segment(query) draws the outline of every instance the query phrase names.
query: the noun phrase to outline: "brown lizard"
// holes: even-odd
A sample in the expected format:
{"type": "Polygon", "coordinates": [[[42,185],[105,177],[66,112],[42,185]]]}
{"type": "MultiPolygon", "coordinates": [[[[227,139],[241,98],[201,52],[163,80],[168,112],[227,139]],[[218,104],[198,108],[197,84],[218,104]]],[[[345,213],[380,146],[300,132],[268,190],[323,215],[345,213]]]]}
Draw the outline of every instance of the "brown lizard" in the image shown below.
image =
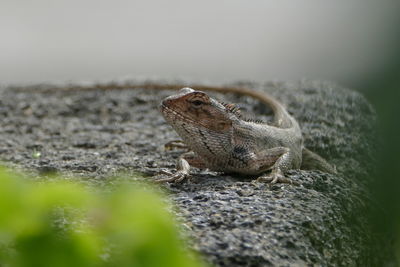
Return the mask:
{"type": "Polygon", "coordinates": [[[215,171],[227,173],[235,173],[247,175],[259,175],[258,181],[294,183],[289,179],[285,178],[285,172],[292,169],[317,169],[331,173],[336,173],[335,168],[330,165],[322,158],[304,147],[302,134],[298,123],[277,100],[263,93],[243,88],[203,87],[202,89],[224,93],[234,93],[254,97],[270,107],[274,114],[274,120],[272,124],[263,123],[242,119],[240,114],[233,104],[224,104],[212,98],[204,92],[191,89],[186,87],[180,90],[178,94],[167,97],[162,101],[160,109],[167,123],[171,125],[191,151],[182,155],[178,160],[176,174],[165,172],[170,177],[157,180],[159,182],[183,181],[189,174],[190,166],[209,169],[215,171]]]}

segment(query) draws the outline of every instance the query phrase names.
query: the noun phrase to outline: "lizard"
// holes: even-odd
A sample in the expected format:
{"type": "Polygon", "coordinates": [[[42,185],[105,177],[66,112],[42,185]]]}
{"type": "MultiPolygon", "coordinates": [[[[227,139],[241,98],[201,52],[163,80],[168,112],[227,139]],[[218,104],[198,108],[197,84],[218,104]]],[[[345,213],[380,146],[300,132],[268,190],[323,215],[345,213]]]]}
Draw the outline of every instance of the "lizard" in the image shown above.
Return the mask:
{"type": "Polygon", "coordinates": [[[295,183],[284,176],[287,171],[293,169],[318,169],[330,173],[336,173],[336,169],[328,163],[320,156],[304,147],[302,133],[299,125],[295,118],[291,116],[281,103],[267,94],[245,88],[203,87],[204,90],[225,93],[234,93],[255,98],[272,108],[274,119],[271,124],[243,119],[238,109],[232,104],[225,104],[214,99],[204,92],[185,87],[176,94],[166,98],[161,102],[160,110],[167,123],[171,125],[191,151],[183,154],[179,157],[175,174],[164,171],[169,177],[156,180],[158,182],[179,182],[190,176],[190,166],[209,169],[213,171],[228,173],[236,173],[244,175],[259,175],[257,181],[275,183],[279,182],[286,183],[295,183]]]}

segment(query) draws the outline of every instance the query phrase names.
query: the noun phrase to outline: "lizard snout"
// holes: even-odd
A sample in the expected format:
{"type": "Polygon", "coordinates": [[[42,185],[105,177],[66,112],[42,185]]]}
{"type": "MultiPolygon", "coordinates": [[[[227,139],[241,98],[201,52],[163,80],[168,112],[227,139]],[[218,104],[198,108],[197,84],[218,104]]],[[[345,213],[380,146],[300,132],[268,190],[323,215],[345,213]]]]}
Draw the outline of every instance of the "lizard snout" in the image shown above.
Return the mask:
{"type": "Polygon", "coordinates": [[[170,97],[168,97],[164,99],[161,103],[161,107],[170,107],[172,105],[173,101],[174,100],[170,97]]]}
{"type": "Polygon", "coordinates": [[[174,107],[176,101],[176,97],[172,96],[170,96],[161,101],[160,107],[159,107],[161,112],[165,111],[166,108],[169,108],[170,109],[174,107]]]}

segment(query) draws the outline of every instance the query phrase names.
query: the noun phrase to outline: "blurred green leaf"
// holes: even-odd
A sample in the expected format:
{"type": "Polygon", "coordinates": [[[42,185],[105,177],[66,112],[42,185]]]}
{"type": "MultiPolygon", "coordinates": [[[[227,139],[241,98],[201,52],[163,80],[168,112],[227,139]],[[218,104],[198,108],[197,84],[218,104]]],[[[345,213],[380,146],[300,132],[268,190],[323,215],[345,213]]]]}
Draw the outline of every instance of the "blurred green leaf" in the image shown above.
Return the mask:
{"type": "Polygon", "coordinates": [[[159,195],[152,190],[126,183],[122,183],[112,192],[94,192],[76,183],[62,181],[39,183],[31,182],[3,168],[0,168],[0,265],[21,266],[139,266],[147,267],[160,266],[182,267],[187,266],[204,266],[192,253],[184,249],[182,242],[179,238],[176,224],[167,211],[159,195]]]}

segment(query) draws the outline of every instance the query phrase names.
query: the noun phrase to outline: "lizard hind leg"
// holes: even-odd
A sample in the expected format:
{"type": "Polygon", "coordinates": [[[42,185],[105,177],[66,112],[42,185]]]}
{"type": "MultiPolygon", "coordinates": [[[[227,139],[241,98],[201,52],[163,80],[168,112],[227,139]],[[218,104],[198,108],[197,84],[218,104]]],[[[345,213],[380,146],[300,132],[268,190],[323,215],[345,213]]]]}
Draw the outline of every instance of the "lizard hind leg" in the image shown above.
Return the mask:
{"type": "Polygon", "coordinates": [[[267,169],[272,171],[268,174],[264,174],[257,178],[256,182],[267,182],[273,184],[278,183],[282,183],[297,184],[297,183],[285,177],[284,174],[287,170],[291,169],[292,164],[292,160],[290,149],[283,147],[277,147],[275,148],[269,149],[264,152],[266,154],[260,159],[265,158],[267,165],[263,168],[267,167],[266,171],[267,169]],[[271,160],[274,159],[274,163],[271,167],[271,160]]]}

